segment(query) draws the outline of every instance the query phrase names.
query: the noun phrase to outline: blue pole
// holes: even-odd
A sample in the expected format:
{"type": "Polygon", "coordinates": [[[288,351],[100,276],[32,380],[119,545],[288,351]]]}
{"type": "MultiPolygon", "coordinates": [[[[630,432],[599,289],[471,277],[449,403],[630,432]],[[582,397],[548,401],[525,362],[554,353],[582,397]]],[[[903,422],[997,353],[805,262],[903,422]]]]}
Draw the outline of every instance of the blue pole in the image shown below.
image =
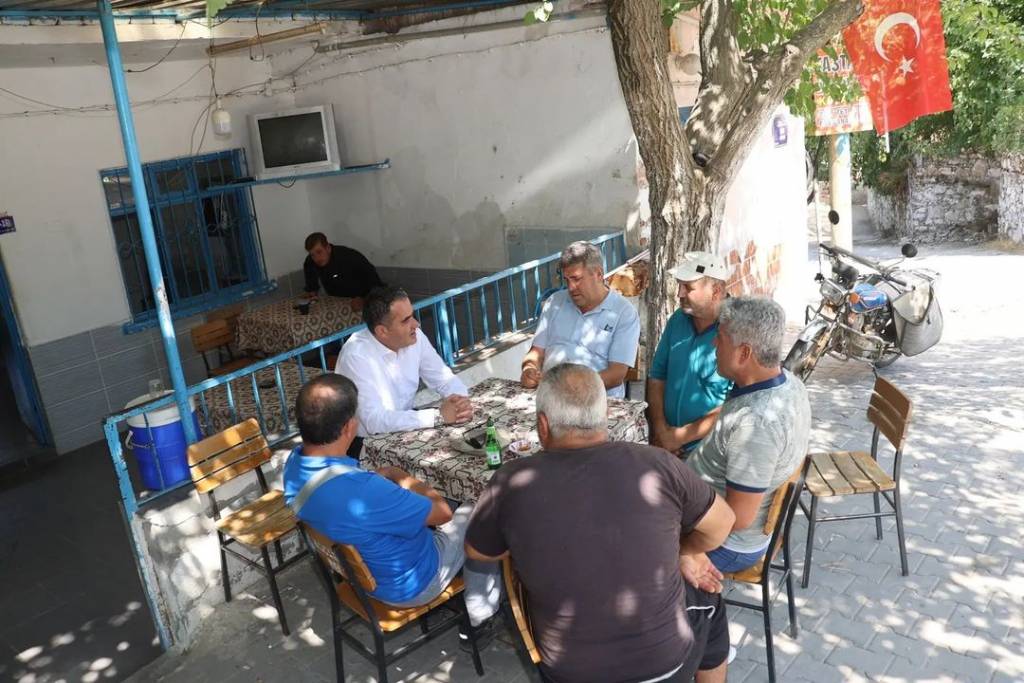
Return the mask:
{"type": "Polygon", "coordinates": [[[198,440],[190,410],[186,384],[181,366],[172,319],[169,307],[147,193],[135,133],[132,113],[126,85],[110,0],[96,0],[121,133],[150,281],[156,304],[159,323],[172,386],[187,441],[192,444],[198,440]]]}

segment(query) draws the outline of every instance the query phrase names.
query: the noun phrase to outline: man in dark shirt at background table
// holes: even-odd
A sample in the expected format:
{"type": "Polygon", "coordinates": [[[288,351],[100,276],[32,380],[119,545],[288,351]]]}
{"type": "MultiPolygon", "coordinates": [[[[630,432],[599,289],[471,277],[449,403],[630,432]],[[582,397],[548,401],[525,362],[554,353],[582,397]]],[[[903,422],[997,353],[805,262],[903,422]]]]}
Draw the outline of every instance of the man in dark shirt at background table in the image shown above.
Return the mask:
{"type": "Polygon", "coordinates": [[[727,503],[675,456],[662,449],[640,444],[608,441],[606,390],[597,372],[580,365],[561,364],[543,374],[536,396],[537,427],[543,450],[536,455],[508,462],[496,471],[474,508],[466,535],[466,557],[491,562],[510,555],[526,591],[528,609],[545,679],[557,683],[670,683],[695,680],[699,683],[724,683],[729,650],[728,627],[719,585],[706,567],[687,567],[681,555],[718,545],[730,531],[735,518],[727,503]],[[715,594],[698,589],[691,584],[709,587],[715,594]]]}
{"type": "Polygon", "coordinates": [[[356,309],[360,308],[361,301],[372,287],[384,285],[375,268],[359,251],[340,245],[332,245],[322,232],[314,232],[305,239],[305,248],[308,253],[303,265],[305,280],[305,292],[308,298],[315,299],[322,284],[325,293],[331,296],[359,299],[356,309]]]}

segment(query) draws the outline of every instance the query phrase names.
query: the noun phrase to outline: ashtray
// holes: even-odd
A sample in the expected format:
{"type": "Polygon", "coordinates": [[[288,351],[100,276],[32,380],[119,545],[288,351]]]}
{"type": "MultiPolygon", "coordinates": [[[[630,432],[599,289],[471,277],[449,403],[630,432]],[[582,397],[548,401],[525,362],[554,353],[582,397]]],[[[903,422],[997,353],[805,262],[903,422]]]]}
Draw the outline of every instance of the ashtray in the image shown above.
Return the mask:
{"type": "Polygon", "coordinates": [[[535,444],[526,439],[520,439],[509,443],[505,450],[511,455],[515,455],[517,457],[522,457],[532,455],[535,450],[535,444]]]}

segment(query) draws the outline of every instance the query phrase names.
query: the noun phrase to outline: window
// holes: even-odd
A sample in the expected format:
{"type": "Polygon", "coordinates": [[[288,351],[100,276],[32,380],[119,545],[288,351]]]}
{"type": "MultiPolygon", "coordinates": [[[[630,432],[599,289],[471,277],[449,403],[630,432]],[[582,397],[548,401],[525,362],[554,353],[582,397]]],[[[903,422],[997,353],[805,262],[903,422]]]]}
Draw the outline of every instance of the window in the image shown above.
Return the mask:
{"type": "MultiPolygon", "coordinates": [[[[268,288],[256,220],[249,189],[245,185],[231,186],[234,180],[246,176],[244,150],[237,149],[145,164],[143,170],[169,303],[177,318],[222,304],[258,289],[268,288]]],[[[119,262],[133,321],[128,327],[147,326],[156,320],[155,302],[149,278],[129,175],[126,168],[101,170],[101,179],[113,228],[119,262]]]]}

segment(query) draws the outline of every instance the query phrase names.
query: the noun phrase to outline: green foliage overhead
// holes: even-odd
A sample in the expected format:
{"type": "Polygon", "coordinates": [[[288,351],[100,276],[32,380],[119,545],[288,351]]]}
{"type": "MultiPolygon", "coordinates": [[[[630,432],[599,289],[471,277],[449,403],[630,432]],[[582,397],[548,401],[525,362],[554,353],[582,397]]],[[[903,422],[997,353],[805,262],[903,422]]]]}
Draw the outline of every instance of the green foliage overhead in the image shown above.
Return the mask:
{"type": "Polygon", "coordinates": [[[1024,3],[1020,0],[943,0],[942,5],[950,78],[954,107],[952,111],[921,118],[890,136],[890,151],[886,154],[881,142],[869,133],[856,135],[852,149],[854,168],[863,182],[884,192],[899,191],[910,157],[916,153],[928,155],[952,155],[967,150],[989,153],[1024,152],[1024,3]]]}
{"type": "Polygon", "coordinates": [[[213,18],[223,9],[233,1],[231,0],[206,0],[206,14],[208,18],[213,18]]]}

